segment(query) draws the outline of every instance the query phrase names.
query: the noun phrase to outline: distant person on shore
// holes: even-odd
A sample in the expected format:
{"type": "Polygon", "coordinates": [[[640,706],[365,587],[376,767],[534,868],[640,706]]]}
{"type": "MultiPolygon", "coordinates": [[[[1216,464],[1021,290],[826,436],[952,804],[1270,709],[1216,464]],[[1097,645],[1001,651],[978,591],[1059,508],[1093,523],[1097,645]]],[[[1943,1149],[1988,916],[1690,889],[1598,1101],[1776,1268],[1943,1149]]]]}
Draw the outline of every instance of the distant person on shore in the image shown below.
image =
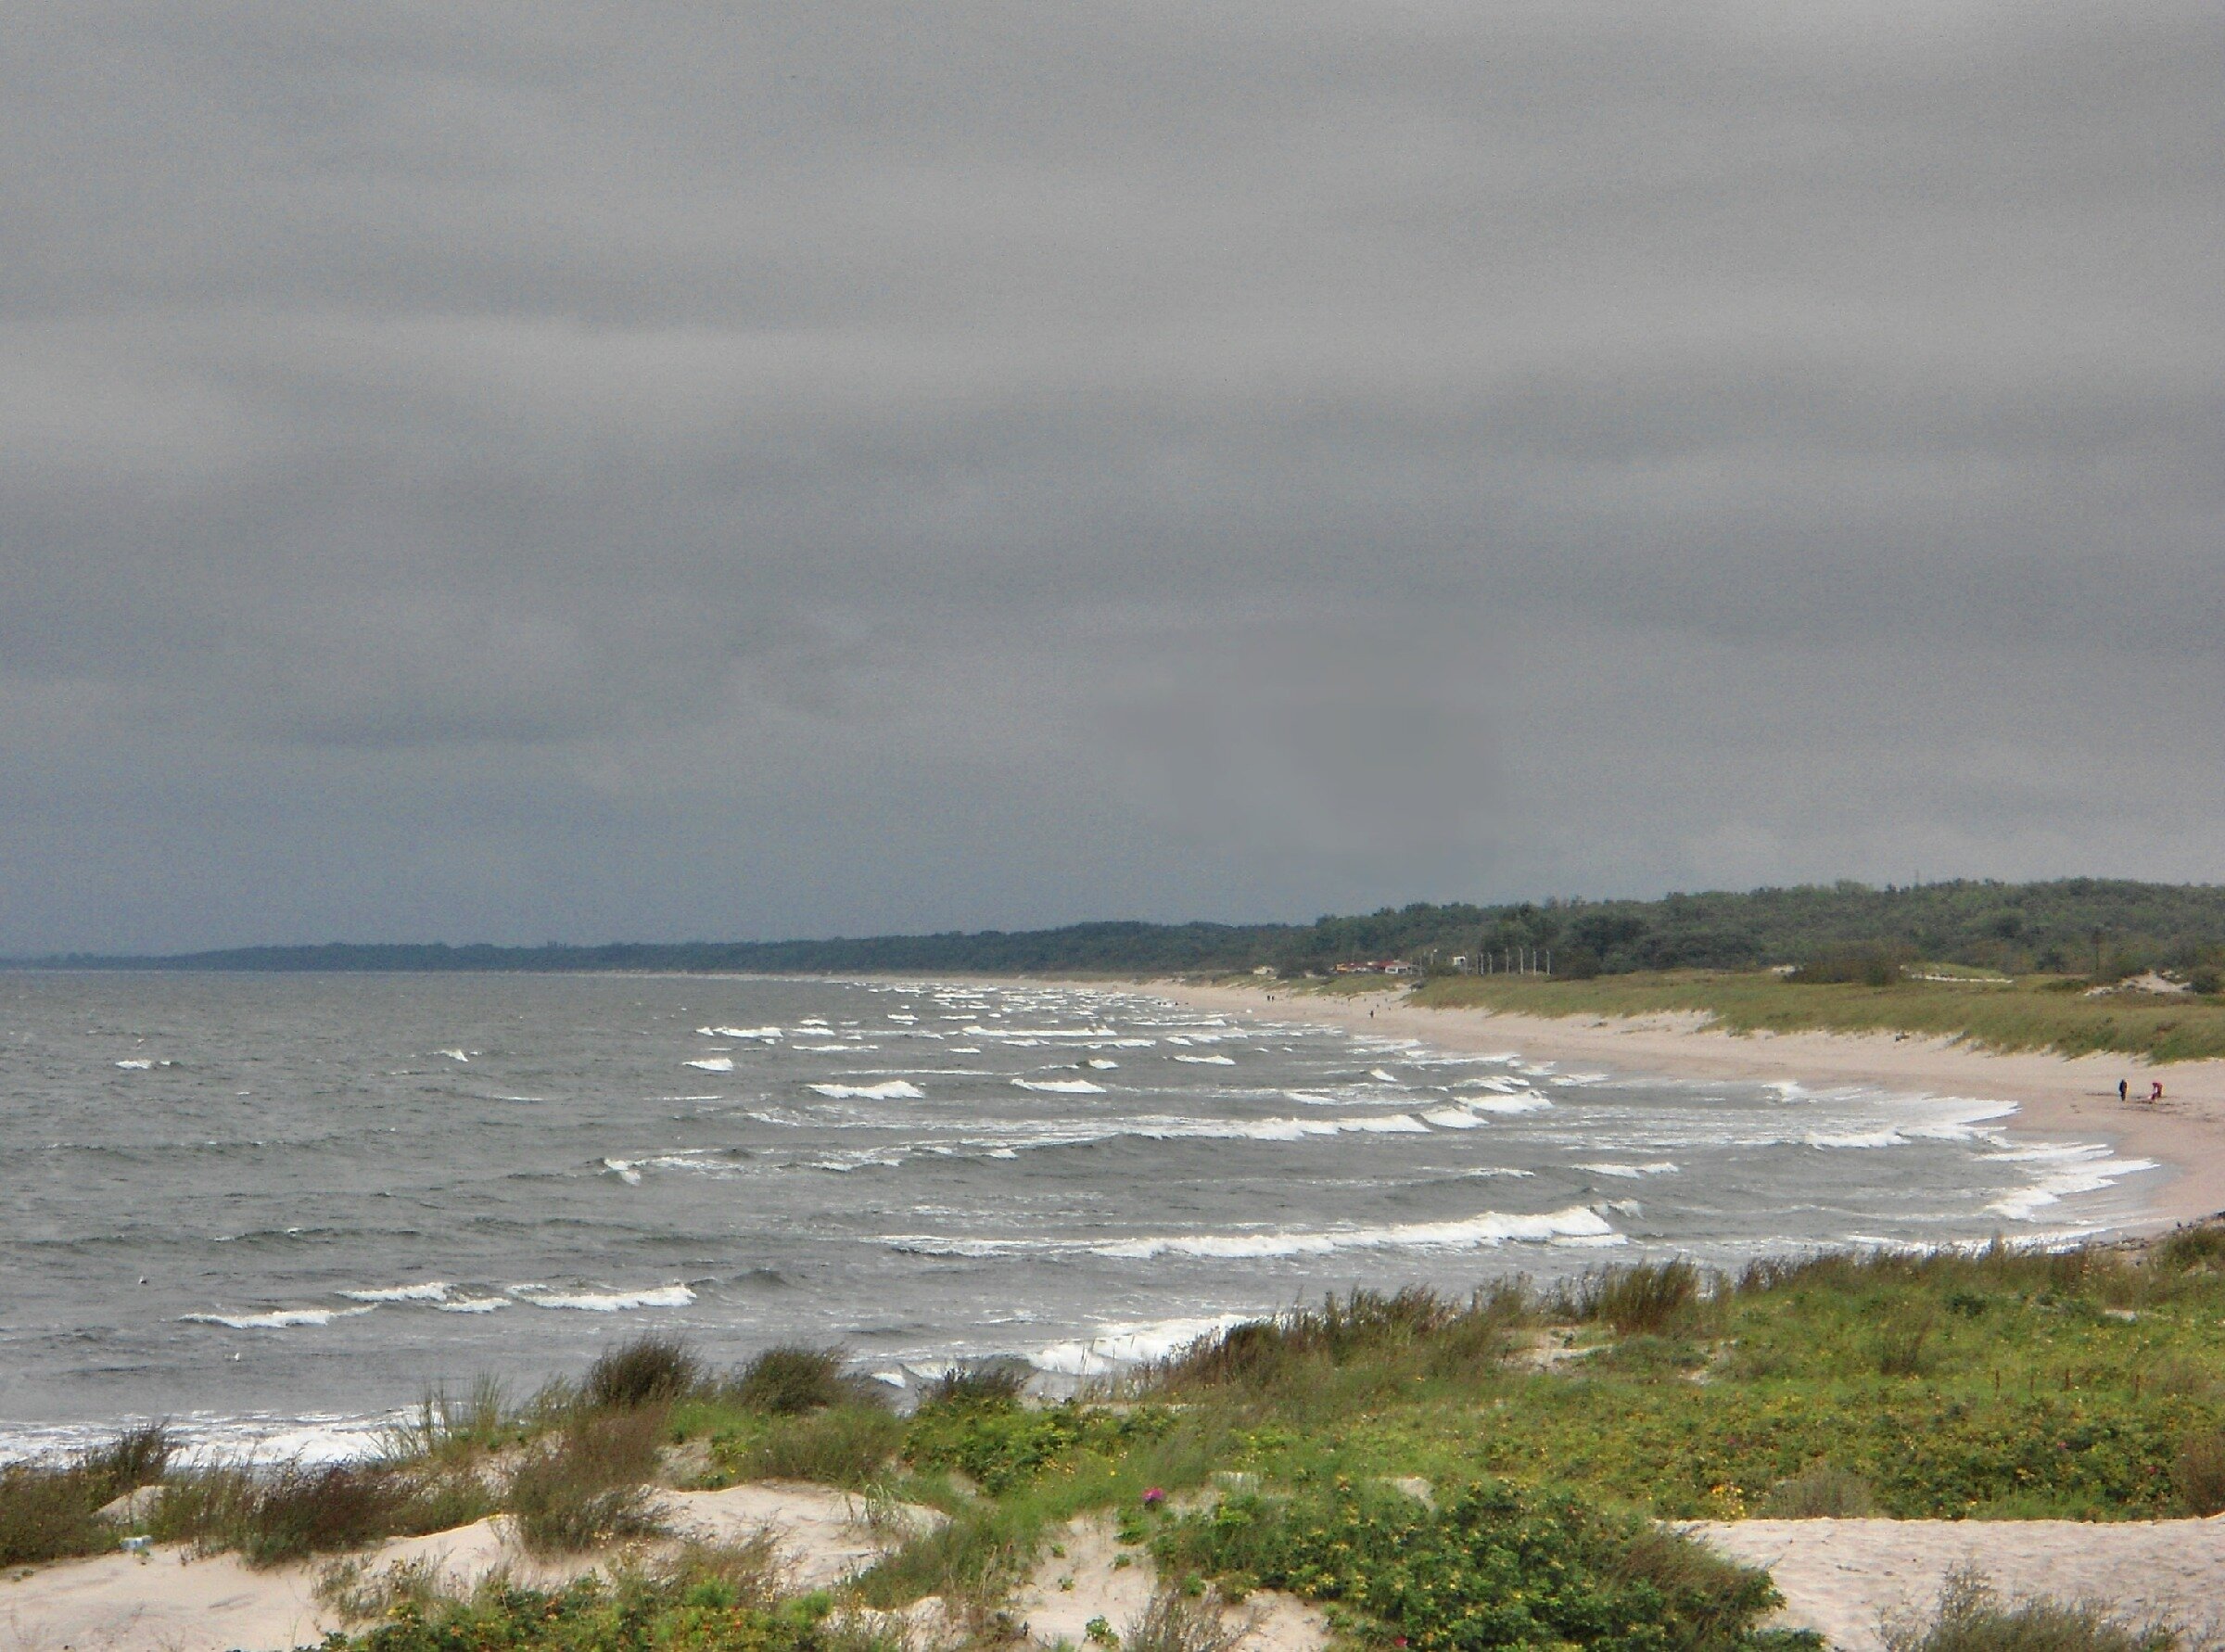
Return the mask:
{"type": "Polygon", "coordinates": [[[2147,1099],[2151,1104],[2162,1100],[2164,1094],[2164,1086],[2160,1079],[2153,1080],[2151,1092],[2147,1099]]]}
{"type": "Polygon", "coordinates": [[[2129,1081],[2121,1077],[2117,1087],[2120,1102],[2128,1101],[2129,1098],[2129,1081]]]}

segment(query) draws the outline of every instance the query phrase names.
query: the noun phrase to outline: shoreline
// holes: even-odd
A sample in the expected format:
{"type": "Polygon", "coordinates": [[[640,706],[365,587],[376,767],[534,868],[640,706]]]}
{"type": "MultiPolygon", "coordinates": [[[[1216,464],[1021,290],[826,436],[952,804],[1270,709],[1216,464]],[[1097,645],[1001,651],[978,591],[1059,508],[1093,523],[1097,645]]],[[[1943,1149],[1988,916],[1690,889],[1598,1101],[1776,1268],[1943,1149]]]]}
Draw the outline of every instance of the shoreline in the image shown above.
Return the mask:
{"type": "Polygon", "coordinates": [[[1535,1060],[1599,1063],[1621,1073],[1685,1079],[1872,1087],[1900,1093],[2004,1101],[2017,1108],[2009,1127],[2053,1135],[2100,1136],[2124,1156],[2153,1160],[2159,1167],[2150,1188],[2130,1187],[2148,1214],[2120,1232],[2152,1232],[2225,1212],[2225,1061],[2180,1062],[2157,1070],[2114,1053],[2071,1058],[2039,1051],[1996,1053],[1915,1035],[1811,1033],[1737,1035],[1713,1029],[1698,1015],[1541,1017],[1471,1008],[1424,1008],[1409,1003],[1402,987],[1345,997],[1158,978],[1141,988],[1189,1006],[1252,1020],[1292,1020],[1412,1039],[1460,1054],[1492,1053],[1513,1046],[1535,1060]],[[2156,1074],[2167,1086],[2163,1102],[2118,1101],[2116,1081],[2130,1078],[2136,1097],[2156,1074]]]}

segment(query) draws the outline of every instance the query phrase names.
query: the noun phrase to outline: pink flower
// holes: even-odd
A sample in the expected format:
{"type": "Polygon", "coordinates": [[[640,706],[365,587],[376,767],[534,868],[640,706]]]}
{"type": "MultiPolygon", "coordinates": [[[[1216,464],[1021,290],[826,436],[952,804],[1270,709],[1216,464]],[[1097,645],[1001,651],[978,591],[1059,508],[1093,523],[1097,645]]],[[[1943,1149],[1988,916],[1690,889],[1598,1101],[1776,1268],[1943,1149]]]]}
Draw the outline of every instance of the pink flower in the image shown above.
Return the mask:
{"type": "Polygon", "coordinates": [[[1145,1490],[1142,1495],[1142,1501],[1146,1506],[1155,1506],[1163,1503],[1167,1494],[1163,1489],[1154,1486],[1145,1490]]]}

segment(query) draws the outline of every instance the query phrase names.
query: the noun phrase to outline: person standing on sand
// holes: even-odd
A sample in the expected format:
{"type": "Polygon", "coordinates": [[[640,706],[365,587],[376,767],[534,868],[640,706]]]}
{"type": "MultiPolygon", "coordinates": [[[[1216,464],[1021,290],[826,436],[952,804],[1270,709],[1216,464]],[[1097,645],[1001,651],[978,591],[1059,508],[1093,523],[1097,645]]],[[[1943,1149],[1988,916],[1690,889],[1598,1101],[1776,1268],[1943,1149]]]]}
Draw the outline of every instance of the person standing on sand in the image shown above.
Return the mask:
{"type": "Polygon", "coordinates": [[[2129,1099],[2129,1081],[2121,1077],[2117,1088],[2121,1104],[2129,1099]]]}

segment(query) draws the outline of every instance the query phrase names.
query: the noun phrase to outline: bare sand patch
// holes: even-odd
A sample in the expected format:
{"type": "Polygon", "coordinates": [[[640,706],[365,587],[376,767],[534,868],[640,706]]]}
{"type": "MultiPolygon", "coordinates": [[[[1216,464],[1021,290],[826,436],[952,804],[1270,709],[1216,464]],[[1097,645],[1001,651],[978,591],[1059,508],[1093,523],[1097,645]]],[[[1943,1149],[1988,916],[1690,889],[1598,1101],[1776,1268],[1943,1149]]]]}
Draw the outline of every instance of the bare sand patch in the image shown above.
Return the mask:
{"type": "MultiPolygon", "coordinates": [[[[1013,1601],[1013,1614],[1025,1624],[1028,1640],[1046,1648],[1064,1642],[1086,1648],[1089,1622],[1100,1618],[1114,1631],[1123,1632],[1146,1611],[1160,1582],[1148,1552],[1122,1547],[1111,1515],[1096,1514],[1076,1518],[1052,1542],[1063,1556],[1047,1550],[1013,1601]]],[[[1236,1652],[1321,1652],[1330,1639],[1326,1620],[1319,1609],[1279,1591],[1257,1591],[1231,1611],[1231,1622],[1244,1626],[1236,1652]]]]}
{"type": "Polygon", "coordinates": [[[2115,1523],[2064,1521],[1909,1521],[1877,1519],[1706,1522],[1686,1529],[1725,1557],[1768,1570],[1786,1600],[1774,1622],[1816,1630],[1844,1652],[1881,1652],[1880,1616],[1930,1612],[1950,1571],[1977,1569],[2008,1596],[2047,1595],[2065,1600],[2091,1597],[2136,1618],[2160,1617],[2199,1631],[2225,1620],[2225,1516],[2211,1519],[2115,1523]]]}
{"type": "MultiPolygon", "coordinates": [[[[274,1652],[315,1643],[341,1621],[315,1598],[316,1581],[329,1560],[254,1570],[229,1554],[195,1558],[184,1548],[168,1545],[137,1557],[121,1553],[12,1571],[0,1583],[0,1652],[274,1652]]],[[[715,1491],[662,1493],[676,1537],[731,1543],[769,1531],[788,1582],[799,1589],[823,1587],[860,1571],[904,1537],[943,1519],[935,1511],[905,1505],[877,1529],[866,1525],[863,1500],[825,1487],[771,1482],[715,1491]]],[[[500,1569],[528,1586],[551,1587],[606,1568],[620,1552],[654,1555],[669,1543],[547,1559],[528,1556],[515,1544],[504,1518],[497,1517],[451,1531],[388,1542],[358,1557],[371,1572],[400,1563],[431,1563],[450,1588],[466,1590],[500,1569]]]]}

